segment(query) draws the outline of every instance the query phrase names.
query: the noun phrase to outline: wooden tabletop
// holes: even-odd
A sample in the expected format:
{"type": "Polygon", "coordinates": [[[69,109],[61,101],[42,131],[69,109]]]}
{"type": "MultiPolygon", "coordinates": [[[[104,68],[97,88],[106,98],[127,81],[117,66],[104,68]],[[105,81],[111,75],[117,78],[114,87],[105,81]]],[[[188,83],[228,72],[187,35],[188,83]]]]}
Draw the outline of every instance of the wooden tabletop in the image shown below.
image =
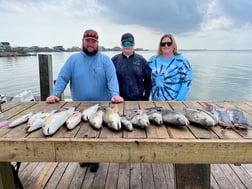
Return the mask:
{"type": "MultiPolygon", "coordinates": [[[[207,129],[192,125],[182,128],[178,128],[167,125],[157,126],[151,124],[147,129],[134,128],[132,132],[125,130],[117,131],[113,131],[105,126],[100,130],[96,130],[91,127],[88,122],[81,122],[77,127],[72,130],[68,130],[65,126],[61,127],[53,136],[44,136],[41,129],[31,133],[24,132],[25,124],[12,128],[4,127],[0,129],[0,161],[5,161],[10,162],[15,161],[68,162],[148,162],[160,163],[163,162],[175,163],[192,164],[233,163],[237,164],[246,163],[252,163],[252,128],[250,127],[246,130],[233,128],[227,129],[217,126],[207,129]]],[[[94,104],[98,103],[105,106],[109,106],[110,102],[61,102],[54,104],[48,104],[42,100],[38,102],[24,102],[8,103],[2,104],[2,108],[4,116],[0,121],[6,119],[11,121],[29,112],[49,111],[61,107],[77,106],[77,110],[83,110],[94,104]]],[[[148,107],[160,106],[178,111],[182,111],[184,107],[197,108],[202,108],[202,102],[194,101],[172,102],[162,101],[128,101],[118,104],[120,114],[127,114],[129,109],[135,108],[144,109],[148,107]]],[[[210,102],[227,107],[233,107],[242,109],[247,115],[249,122],[252,123],[252,101],[222,101],[214,102],[210,102]]]]}

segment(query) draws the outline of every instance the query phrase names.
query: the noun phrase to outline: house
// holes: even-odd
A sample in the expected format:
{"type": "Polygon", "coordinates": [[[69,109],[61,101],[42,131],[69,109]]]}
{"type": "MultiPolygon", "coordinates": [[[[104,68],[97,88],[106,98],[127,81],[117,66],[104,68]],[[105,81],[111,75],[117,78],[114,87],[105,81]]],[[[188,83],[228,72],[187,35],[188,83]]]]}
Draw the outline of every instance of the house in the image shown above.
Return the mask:
{"type": "Polygon", "coordinates": [[[2,51],[9,50],[11,47],[9,42],[0,42],[0,51],[2,51]]]}

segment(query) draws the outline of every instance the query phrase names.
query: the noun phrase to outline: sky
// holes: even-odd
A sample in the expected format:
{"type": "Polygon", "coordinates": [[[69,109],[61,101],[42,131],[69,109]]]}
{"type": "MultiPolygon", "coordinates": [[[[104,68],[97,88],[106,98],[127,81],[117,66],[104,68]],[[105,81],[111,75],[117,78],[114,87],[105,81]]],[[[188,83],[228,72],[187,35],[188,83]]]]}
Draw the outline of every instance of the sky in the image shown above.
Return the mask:
{"type": "Polygon", "coordinates": [[[81,41],[84,30],[89,29],[95,29],[99,35],[99,45],[109,48],[120,46],[120,39],[122,34],[126,32],[132,33],[135,38],[135,47],[147,49],[156,50],[160,39],[164,34],[171,33],[174,35],[179,49],[252,49],[252,0],[21,0],[0,0],[0,20],[1,24],[0,35],[0,42],[10,42],[11,46],[31,46],[50,47],[61,45],[65,48],[76,46],[81,46],[81,41]]]}

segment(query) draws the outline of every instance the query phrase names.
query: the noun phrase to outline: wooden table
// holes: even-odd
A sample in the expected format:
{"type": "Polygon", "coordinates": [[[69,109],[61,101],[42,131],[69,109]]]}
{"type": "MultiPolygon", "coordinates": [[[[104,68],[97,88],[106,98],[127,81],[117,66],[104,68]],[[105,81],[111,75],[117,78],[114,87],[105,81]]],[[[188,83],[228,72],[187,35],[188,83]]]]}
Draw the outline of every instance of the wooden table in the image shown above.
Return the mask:
{"type": "MultiPolygon", "coordinates": [[[[159,126],[151,125],[146,129],[142,129],[136,128],[131,132],[125,130],[117,131],[113,131],[104,126],[102,130],[95,130],[86,122],[80,122],[82,123],[72,130],[67,130],[65,126],[59,129],[53,136],[45,137],[41,129],[29,134],[24,131],[25,124],[14,128],[5,127],[0,129],[0,188],[14,188],[10,170],[10,162],[126,162],[139,163],[143,162],[154,163],[174,163],[175,179],[176,188],[195,188],[210,188],[210,164],[241,164],[252,163],[252,129],[250,126],[248,130],[234,129],[225,129],[219,126],[212,127],[208,129],[190,125],[182,129],[166,125],[159,126]]],[[[5,117],[0,119],[0,121],[7,119],[11,121],[24,114],[29,112],[48,111],[61,107],[77,106],[77,110],[82,110],[96,103],[106,106],[110,105],[110,102],[61,102],[54,104],[48,104],[45,102],[41,101],[39,102],[28,102],[10,103],[2,104],[2,109],[5,117]]],[[[137,108],[144,109],[148,107],[160,106],[180,111],[185,107],[198,108],[202,108],[202,103],[194,101],[174,102],[160,101],[156,102],[148,101],[128,101],[118,105],[120,114],[128,114],[128,109],[137,108]]],[[[252,101],[240,102],[231,101],[233,102],[221,101],[223,102],[209,102],[227,107],[238,107],[246,112],[250,123],[252,123],[252,101]]]]}

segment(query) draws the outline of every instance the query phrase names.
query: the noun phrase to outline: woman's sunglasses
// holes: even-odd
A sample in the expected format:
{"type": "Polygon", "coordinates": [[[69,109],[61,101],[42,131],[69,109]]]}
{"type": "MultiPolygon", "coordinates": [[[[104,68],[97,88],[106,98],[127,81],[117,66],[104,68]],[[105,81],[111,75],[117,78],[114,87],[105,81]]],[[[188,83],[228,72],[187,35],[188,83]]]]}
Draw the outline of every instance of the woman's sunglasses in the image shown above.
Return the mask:
{"type": "Polygon", "coordinates": [[[172,42],[162,42],[161,41],[160,46],[164,47],[165,45],[170,46],[172,45],[172,42]]]}

